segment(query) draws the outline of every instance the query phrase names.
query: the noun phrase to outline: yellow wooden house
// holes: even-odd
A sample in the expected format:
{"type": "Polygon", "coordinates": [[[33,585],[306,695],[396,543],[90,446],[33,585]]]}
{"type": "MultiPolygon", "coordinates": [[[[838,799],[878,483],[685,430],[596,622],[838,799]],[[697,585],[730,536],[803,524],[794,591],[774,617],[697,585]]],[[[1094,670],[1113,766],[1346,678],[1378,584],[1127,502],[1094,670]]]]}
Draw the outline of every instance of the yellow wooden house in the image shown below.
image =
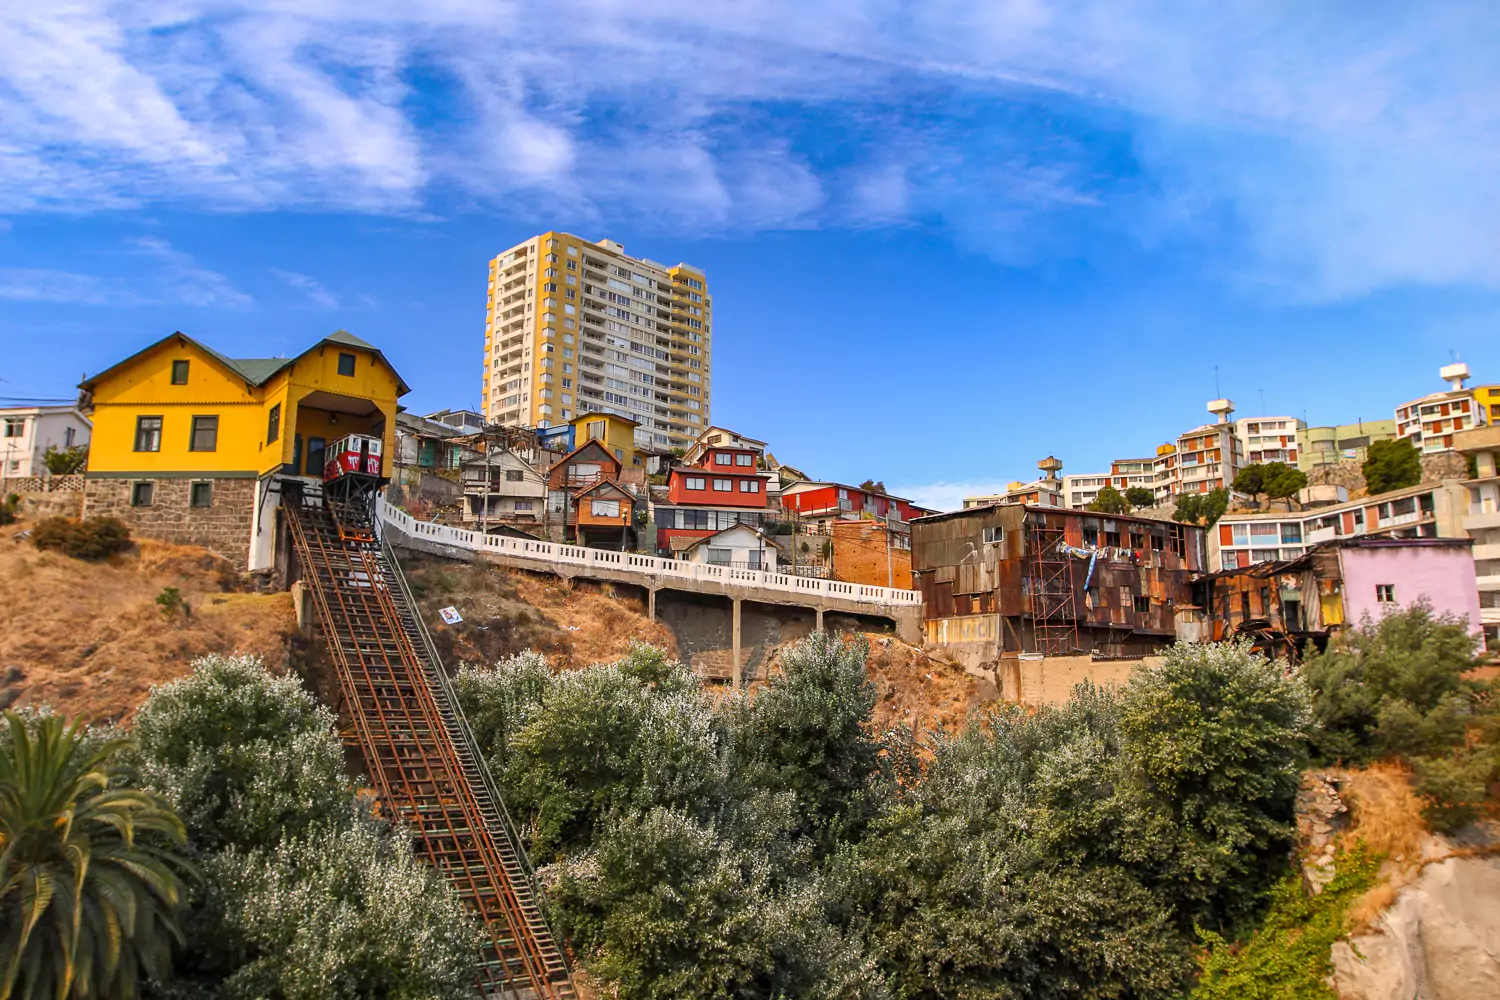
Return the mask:
{"type": "Polygon", "coordinates": [[[397,399],[410,390],[378,349],[341,329],[291,358],[231,359],[180,332],[169,335],[81,383],[82,400],[94,423],[85,487],[84,514],[119,516],[139,535],[212,548],[252,571],[270,569],[276,556],[276,479],[286,476],[321,477],[325,448],[348,433],[381,436],[387,464],[394,453],[397,399]]]}
{"type": "Polygon", "coordinates": [[[639,422],[617,414],[598,412],[585,412],[569,421],[573,428],[572,446],[576,449],[590,440],[599,440],[621,463],[624,468],[642,467],[643,460],[636,450],[635,432],[639,422]]]}

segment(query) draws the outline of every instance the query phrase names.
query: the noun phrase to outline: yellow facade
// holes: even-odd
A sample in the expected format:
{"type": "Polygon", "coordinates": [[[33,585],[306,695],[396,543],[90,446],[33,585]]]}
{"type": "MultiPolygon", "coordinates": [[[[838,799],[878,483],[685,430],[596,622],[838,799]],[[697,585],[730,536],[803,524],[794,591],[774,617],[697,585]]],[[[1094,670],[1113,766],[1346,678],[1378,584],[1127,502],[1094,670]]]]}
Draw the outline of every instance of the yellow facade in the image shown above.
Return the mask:
{"type": "Polygon", "coordinates": [[[91,405],[93,424],[88,470],[91,476],[159,477],[181,475],[250,478],[290,469],[295,456],[307,470],[313,438],[329,444],[349,433],[379,434],[388,463],[394,452],[396,399],[408,389],[378,350],[341,330],[293,359],[228,359],[182,334],[174,334],[82,383],[91,405]],[[211,418],[216,426],[210,442],[203,432],[194,448],[195,418],[211,418]]]}
{"type": "Polygon", "coordinates": [[[489,421],[510,425],[553,427],[587,411],[616,413],[637,420],[639,440],[661,448],[688,447],[709,423],[712,304],[702,272],[685,264],[669,266],[625,255],[620,244],[605,240],[594,243],[566,233],[548,231],[506,251],[490,261],[482,386],[483,412],[489,421]]]}
{"type": "Polygon", "coordinates": [[[1477,386],[1473,391],[1475,399],[1483,409],[1486,421],[1490,425],[1500,424],[1500,385],[1477,386]]]}
{"type": "Polygon", "coordinates": [[[644,462],[636,450],[635,437],[636,421],[613,414],[603,413],[586,413],[574,418],[570,422],[574,429],[573,441],[575,449],[589,440],[599,440],[622,464],[623,468],[640,467],[644,462]]]}

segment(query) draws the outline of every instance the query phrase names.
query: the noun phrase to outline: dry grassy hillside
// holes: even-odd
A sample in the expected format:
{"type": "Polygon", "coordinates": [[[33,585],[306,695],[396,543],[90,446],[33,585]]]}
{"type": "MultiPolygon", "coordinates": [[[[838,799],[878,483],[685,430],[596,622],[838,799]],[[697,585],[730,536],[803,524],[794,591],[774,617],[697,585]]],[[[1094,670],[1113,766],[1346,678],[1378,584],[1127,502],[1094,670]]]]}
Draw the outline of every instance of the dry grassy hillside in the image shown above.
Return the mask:
{"type": "MultiPolygon", "coordinates": [[[[54,552],[39,552],[19,535],[28,525],[0,528],[0,580],[6,597],[0,605],[0,702],[22,705],[47,703],[62,713],[94,719],[127,719],[153,685],[185,674],[194,659],[205,654],[242,652],[260,656],[273,667],[286,666],[299,641],[289,594],[239,593],[239,576],[229,562],[203,549],[139,540],[134,552],[100,563],[82,562],[54,552]],[[166,587],[177,587],[189,611],[166,614],[155,602],[166,587]]],[[[402,561],[445,662],[452,670],[462,662],[491,663],[529,648],[541,651],[560,670],[618,659],[635,639],[662,646],[676,656],[676,640],[664,624],[648,619],[642,601],[605,585],[580,583],[571,588],[549,577],[410,554],[402,561]],[[437,610],[454,605],[465,619],[456,626],[443,625],[437,610]]],[[[882,729],[905,723],[919,729],[961,725],[968,712],[994,696],[961,670],[888,636],[871,634],[869,670],[877,691],[876,725],[882,729]]],[[[780,650],[771,651],[773,669],[780,650]]]]}
{"type": "Polygon", "coordinates": [[[100,563],[83,562],[54,552],[40,552],[19,536],[26,523],[0,529],[0,684],[0,700],[20,705],[47,703],[62,713],[94,719],[127,718],[144,698],[150,686],[186,674],[193,659],[210,652],[256,654],[272,665],[286,663],[296,629],[288,594],[235,593],[239,576],[225,560],[202,549],[140,540],[135,551],[100,563]],[[166,587],[177,587],[189,610],[166,615],[154,601],[166,587]]]}

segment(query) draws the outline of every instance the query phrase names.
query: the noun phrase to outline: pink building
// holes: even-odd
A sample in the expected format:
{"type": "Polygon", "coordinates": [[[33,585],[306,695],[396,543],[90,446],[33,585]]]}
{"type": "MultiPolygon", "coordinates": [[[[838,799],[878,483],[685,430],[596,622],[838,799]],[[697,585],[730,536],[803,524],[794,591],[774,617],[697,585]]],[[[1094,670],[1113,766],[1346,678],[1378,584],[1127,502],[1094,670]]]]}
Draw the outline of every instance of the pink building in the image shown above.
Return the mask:
{"type": "Polygon", "coordinates": [[[1338,546],[1345,622],[1356,626],[1367,614],[1375,621],[1390,611],[1426,600],[1436,613],[1467,617],[1472,633],[1480,634],[1481,614],[1470,539],[1370,539],[1338,546]]]}
{"type": "Polygon", "coordinates": [[[1436,614],[1467,618],[1472,633],[1481,633],[1481,619],[1471,540],[1464,538],[1405,538],[1358,536],[1320,543],[1290,559],[1262,561],[1245,567],[1232,567],[1202,577],[1194,584],[1213,639],[1225,639],[1241,633],[1281,633],[1283,637],[1272,641],[1301,648],[1310,641],[1322,646],[1334,632],[1359,626],[1367,616],[1372,621],[1425,600],[1436,614]]]}

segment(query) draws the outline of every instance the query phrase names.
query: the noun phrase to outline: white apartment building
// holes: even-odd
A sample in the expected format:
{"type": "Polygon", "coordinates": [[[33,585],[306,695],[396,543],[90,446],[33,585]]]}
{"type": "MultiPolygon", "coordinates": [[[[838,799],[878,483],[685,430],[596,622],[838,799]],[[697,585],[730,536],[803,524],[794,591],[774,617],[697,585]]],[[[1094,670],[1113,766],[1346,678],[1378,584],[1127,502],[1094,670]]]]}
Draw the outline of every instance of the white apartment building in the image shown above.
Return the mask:
{"type": "Polygon", "coordinates": [[[1235,422],[1235,434],[1239,441],[1245,465],[1279,462],[1296,466],[1299,454],[1299,432],[1306,432],[1306,421],[1288,416],[1273,416],[1269,417],[1241,418],[1235,422]]]}
{"type": "MultiPolygon", "coordinates": [[[[1226,399],[1209,401],[1207,409],[1218,417],[1218,422],[1197,427],[1179,436],[1173,452],[1163,455],[1159,452],[1157,463],[1169,458],[1167,484],[1169,497],[1184,493],[1207,493],[1219,489],[1230,490],[1233,480],[1244,463],[1244,455],[1240,440],[1235,433],[1235,424],[1228,418],[1234,411],[1233,401],[1226,399]]],[[[1163,469],[1158,463],[1156,471],[1159,476],[1163,469]]]]}
{"type": "Polygon", "coordinates": [[[1490,651],[1500,651],[1500,425],[1466,430],[1456,438],[1455,448],[1474,461],[1475,477],[1464,482],[1468,495],[1467,512],[1462,525],[1474,543],[1473,551],[1480,604],[1481,623],[1487,647],[1490,651]]]}
{"type": "Polygon", "coordinates": [[[686,264],[668,265],[626,255],[621,244],[608,240],[589,242],[567,233],[548,232],[514,246],[490,261],[485,333],[482,395],[485,418],[500,424],[547,427],[586,412],[613,413],[637,421],[636,440],[641,447],[688,447],[710,423],[711,301],[703,272],[686,264]]]}
{"type": "Polygon", "coordinates": [[[43,455],[50,446],[59,450],[88,444],[92,424],[74,405],[14,407],[0,409],[0,481],[48,474],[43,455]]]}
{"type": "MultiPolygon", "coordinates": [[[[1097,499],[1099,490],[1112,482],[1108,473],[1091,473],[1089,474],[1070,474],[1062,477],[1062,490],[1067,506],[1074,509],[1083,509],[1097,499]]],[[[965,506],[969,506],[966,500],[965,506]]]]}
{"type": "Polygon", "coordinates": [[[1223,515],[1209,534],[1210,567],[1214,570],[1244,568],[1257,563],[1292,559],[1304,554],[1310,546],[1344,537],[1379,536],[1398,538],[1465,538],[1464,520],[1467,501],[1463,487],[1457,480],[1445,480],[1336,504],[1299,511],[1258,511],[1223,515]]]}
{"type": "Polygon", "coordinates": [[[1487,424],[1485,406],[1477,399],[1475,390],[1463,386],[1469,375],[1469,367],[1461,362],[1440,368],[1440,376],[1451,385],[1449,390],[1435,393],[1400,405],[1395,410],[1397,439],[1408,440],[1425,455],[1453,450],[1453,434],[1487,424]]]}
{"type": "Polygon", "coordinates": [[[1139,487],[1154,490],[1155,482],[1155,458],[1127,458],[1114,460],[1108,473],[1069,475],[1063,477],[1063,492],[1068,506],[1074,509],[1083,509],[1096,500],[1100,490],[1106,486],[1112,486],[1123,494],[1129,489],[1139,487]]]}

